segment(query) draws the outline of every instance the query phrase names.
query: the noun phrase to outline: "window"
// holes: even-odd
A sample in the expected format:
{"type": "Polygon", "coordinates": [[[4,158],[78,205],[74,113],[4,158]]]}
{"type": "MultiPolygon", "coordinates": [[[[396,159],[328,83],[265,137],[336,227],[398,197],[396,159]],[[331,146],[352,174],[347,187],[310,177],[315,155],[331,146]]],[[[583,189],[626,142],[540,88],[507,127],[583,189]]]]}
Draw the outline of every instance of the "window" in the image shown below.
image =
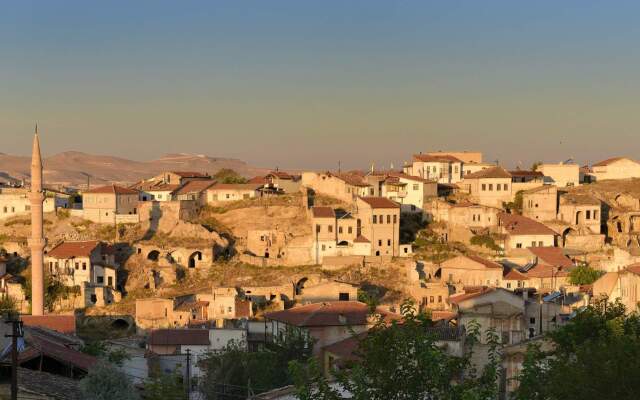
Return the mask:
{"type": "Polygon", "coordinates": [[[86,270],[87,265],[85,265],[87,264],[83,262],[82,267],[83,270],[86,270]]]}
{"type": "Polygon", "coordinates": [[[482,190],[481,188],[482,191],[486,191],[486,184],[482,184],[481,186],[482,190]]]}
{"type": "Polygon", "coordinates": [[[79,270],[79,263],[76,262],[75,265],[75,269],[78,270],[79,270]]]}
{"type": "Polygon", "coordinates": [[[508,191],[508,184],[503,184],[503,189],[504,191],[508,191]]]}
{"type": "Polygon", "coordinates": [[[230,194],[226,194],[225,198],[226,196],[226,199],[230,199],[230,194]]]}
{"type": "Polygon", "coordinates": [[[320,233],[321,231],[321,226],[318,224],[316,224],[316,233],[320,233]]]}
{"type": "Polygon", "coordinates": [[[391,215],[387,215],[387,224],[390,224],[391,222],[391,215]]]}
{"type": "Polygon", "coordinates": [[[98,284],[103,284],[104,282],[104,277],[102,276],[98,276],[97,275],[96,280],[98,284]]]}
{"type": "Polygon", "coordinates": [[[539,247],[543,247],[544,246],[543,241],[539,241],[538,244],[539,247]]]}
{"type": "Polygon", "coordinates": [[[522,243],[517,243],[516,246],[516,248],[522,248],[522,243]]]}
{"type": "Polygon", "coordinates": [[[352,227],[348,227],[348,234],[352,234],[353,230],[352,227]]]}
{"type": "Polygon", "coordinates": [[[501,185],[499,184],[496,185],[496,190],[499,191],[501,191],[501,185]]]}
{"type": "Polygon", "coordinates": [[[593,212],[593,219],[598,219],[598,212],[599,211],[595,210],[593,212]]]}
{"type": "Polygon", "coordinates": [[[338,227],[338,233],[341,234],[343,233],[343,228],[342,227],[338,227]]]}
{"type": "Polygon", "coordinates": [[[333,227],[332,225],[328,225],[328,232],[331,233],[333,232],[333,227]]]}
{"type": "Polygon", "coordinates": [[[389,238],[387,241],[387,246],[391,246],[391,241],[389,238]]]}
{"type": "Polygon", "coordinates": [[[419,184],[413,184],[413,191],[418,191],[419,189],[419,184]]]}
{"type": "Polygon", "coordinates": [[[397,215],[393,215],[393,223],[396,224],[397,222],[397,215]]]}
{"type": "Polygon", "coordinates": [[[438,297],[438,302],[441,303],[442,303],[442,297],[440,294],[438,297]]]}
{"type": "Polygon", "coordinates": [[[321,250],[324,251],[326,250],[326,246],[324,243],[321,247],[321,250]]]}
{"type": "Polygon", "coordinates": [[[586,219],[591,219],[591,210],[586,210],[586,219]]]}
{"type": "Polygon", "coordinates": [[[488,186],[488,190],[491,191],[493,191],[493,184],[489,184],[488,186]]]}
{"type": "Polygon", "coordinates": [[[379,246],[382,246],[382,240],[379,240],[378,243],[379,246]]]}
{"type": "Polygon", "coordinates": [[[106,278],[108,279],[108,284],[109,286],[113,286],[113,277],[109,276],[111,277],[106,278]]]}
{"type": "Polygon", "coordinates": [[[531,247],[536,247],[536,243],[537,242],[533,241],[532,240],[531,247]]]}
{"type": "Polygon", "coordinates": [[[350,299],[349,293],[339,293],[339,301],[349,301],[350,299]]]}
{"type": "Polygon", "coordinates": [[[377,215],[373,215],[373,224],[377,224],[377,215]]]}
{"type": "Polygon", "coordinates": [[[507,289],[510,289],[511,287],[511,283],[509,282],[508,281],[506,285],[507,289]]]}
{"type": "Polygon", "coordinates": [[[531,318],[530,319],[530,324],[534,325],[536,323],[536,319],[533,317],[531,318]]]}

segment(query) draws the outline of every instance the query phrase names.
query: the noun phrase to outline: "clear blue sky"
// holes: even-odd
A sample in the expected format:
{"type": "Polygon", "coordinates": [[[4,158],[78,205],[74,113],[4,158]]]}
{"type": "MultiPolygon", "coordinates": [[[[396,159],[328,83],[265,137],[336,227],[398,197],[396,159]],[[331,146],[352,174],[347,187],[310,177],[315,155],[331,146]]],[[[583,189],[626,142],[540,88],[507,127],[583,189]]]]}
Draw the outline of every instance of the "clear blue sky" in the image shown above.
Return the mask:
{"type": "Polygon", "coordinates": [[[640,45],[640,2],[566,1],[275,1],[0,1],[0,134],[7,153],[27,154],[34,121],[40,122],[46,154],[69,150],[118,155],[141,160],[154,158],[169,152],[188,152],[240,158],[256,165],[301,168],[334,167],[340,159],[347,168],[397,163],[418,151],[475,149],[484,151],[488,160],[500,159],[506,165],[530,165],[533,160],[557,161],[573,157],[585,163],[621,154],[640,158],[640,45]]]}

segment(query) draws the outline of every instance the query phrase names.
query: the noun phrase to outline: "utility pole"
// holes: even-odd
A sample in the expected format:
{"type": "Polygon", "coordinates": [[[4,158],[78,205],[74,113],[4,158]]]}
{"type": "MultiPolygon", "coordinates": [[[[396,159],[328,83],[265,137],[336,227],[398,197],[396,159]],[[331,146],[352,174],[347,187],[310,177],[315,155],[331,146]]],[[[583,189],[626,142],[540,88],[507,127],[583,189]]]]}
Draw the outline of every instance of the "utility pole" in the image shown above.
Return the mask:
{"type": "Polygon", "coordinates": [[[190,379],[191,359],[190,349],[186,349],[186,377],[185,381],[186,383],[186,392],[187,400],[189,400],[190,396],[190,379]]]}
{"type": "Polygon", "coordinates": [[[13,313],[9,314],[9,320],[4,322],[7,324],[12,324],[12,335],[5,334],[5,337],[12,337],[12,355],[11,360],[12,364],[11,383],[11,400],[18,400],[18,380],[17,382],[18,374],[18,338],[22,337],[22,321],[19,320],[19,316],[13,313]]]}

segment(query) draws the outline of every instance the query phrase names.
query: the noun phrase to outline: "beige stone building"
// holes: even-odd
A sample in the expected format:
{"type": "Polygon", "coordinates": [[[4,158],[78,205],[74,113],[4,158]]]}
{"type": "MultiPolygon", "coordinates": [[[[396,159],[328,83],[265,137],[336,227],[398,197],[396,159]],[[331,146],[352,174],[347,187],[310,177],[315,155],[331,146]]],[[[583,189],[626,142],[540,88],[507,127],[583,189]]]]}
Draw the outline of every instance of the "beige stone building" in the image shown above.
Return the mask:
{"type": "Polygon", "coordinates": [[[408,175],[420,177],[427,180],[433,180],[443,184],[454,184],[460,182],[463,177],[463,166],[464,162],[458,158],[452,155],[443,153],[434,155],[428,154],[417,154],[413,155],[412,163],[403,167],[403,172],[408,175]]]}
{"type": "Polygon", "coordinates": [[[556,232],[545,225],[529,218],[520,215],[503,213],[498,215],[500,232],[506,237],[501,244],[506,253],[515,250],[530,247],[556,247],[556,232]]]}
{"type": "Polygon", "coordinates": [[[295,193],[299,191],[302,183],[300,175],[295,175],[282,171],[276,170],[271,172],[265,176],[265,182],[266,182],[264,186],[266,189],[270,189],[276,192],[289,193],[295,193]]]}
{"type": "Polygon", "coordinates": [[[462,186],[469,193],[471,201],[478,204],[494,207],[502,207],[504,203],[510,202],[513,198],[512,191],[512,176],[503,168],[498,166],[496,167],[487,169],[465,176],[463,182],[458,186],[462,186]]]}
{"type": "Polygon", "coordinates": [[[632,159],[624,157],[616,157],[601,161],[593,165],[591,174],[595,179],[596,181],[607,180],[621,179],[640,178],[640,163],[632,159]]]}
{"type": "MultiPolygon", "coordinates": [[[[28,195],[29,191],[24,188],[0,188],[0,220],[2,220],[13,217],[30,215],[30,201],[28,195]]],[[[52,192],[45,192],[46,196],[43,205],[43,212],[53,212],[61,206],[57,204],[59,196],[52,192]]]]}
{"type": "Polygon", "coordinates": [[[297,302],[301,304],[306,304],[327,302],[340,301],[354,301],[358,299],[358,290],[357,286],[342,282],[334,281],[324,281],[314,285],[305,285],[304,287],[296,297],[297,302]]]}
{"type": "Polygon", "coordinates": [[[137,190],[130,189],[115,185],[108,185],[87,191],[82,194],[83,202],[83,217],[91,221],[99,223],[115,223],[118,215],[136,215],[138,211],[139,193],[137,190]]]}
{"type": "Polygon", "coordinates": [[[594,197],[589,195],[564,194],[560,197],[558,213],[558,219],[565,222],[570,225],[582,227],[595,234],[600,234],[601,230],[602,216],[601,210],[602,206],[601,201],[594,197]]]}
{"type": "Polygon", "coordinates": [[[210,179],[202,179],[200,180],[195,180],[186,182],[178,189],[173,194],[173,199],[177,201],[192,201],[199,207],[206,205],[208,201],[208,190],[217,182],[210,179]]]}
{"type": "Polygon", "coordinates": [[[384,182],[381,196],[385,197],[400,204],[402,212],[423,212],[426,204],[438,196],[438,188],[436,180],[429,180],[414,176],[398,173],[391,173],[386,176],[384,182]]]}
{"type": "Polygon", "coordinates": [[[440,265],[440,275],[441,281],[451,284],[461,284],[465,286],[483,286],[500,287],[503,275],[503,266],[495,262],[476,256],[471,255],[465,256],[461,255],[448,260],[444,262],[440,265]]]}
{"type": "Polygon", "coordinates": [[[323,173],[313,172],[304,172],[302,175],[302,185],[313,190],[317,193],[327,195],[349,203],[355,202],[358,197],[373,196],[376,194],[376,188],[366,182],[363,176],[352,173],[335,173],[327,172],[323,173]]]}
{"type": "Polygon", "coordinates": [[[523,199],[522,214],[526,217],[536,220],[543,221],[551,221],[556,219],[558,210],[558,190],[556,186],[552,185],[546,185],[523,192],[523,199]]]}
{"type": "Polygon", "coordinates": [[[357,225],[358,236],[362,236],[371,242],[371,255],[380,256],[400,256],[399,246],[400,208],[399,204],[383,197],[359,197],[356,202],[358,227],[357,225]]]}
{"type": "Polygon", "coordinates": [[[436,151],[432,152],[427,152],[424,154],[431,156],[447,156],[454,157],[462,161],[463,163],[468,164],[474,163],[478,164],[483,163],[483,153],[476,151],[436,151]]]}
{"type": "Polygon", "coordinates": [[[613,272],[608,272],[599,279],[593,285],[593,294],[594,298],[606,298],[611,302],[618,300],[625,306],[628,313],[636,312],[640,311],[639,303],[640,301],[640,264],[632,264],[619,271],[613,272]]]}
{"type": "Polygon", "coordinates": [[[207,174],[198,172],[190,171],[166,171],[161,174],[150,179],[150,181],[159,182],[166,184],[173,185],[177,185],[181,186],[188,182],[192,181],[203,180],[209,180],[212,178],[207,174]]]}
{"type": "Polygon", "coordinates": [[[224,184],[218,183],[207,189],[207,203],[211,205],[223,204],[227,202],[251,199],[258,197],[258,189],[262,185],[252,184],[224,184]]]}
{"type": "Polygon", "coordinates": [[[545,177],[545,183],[556,185],[557,187],[578,186],[580,183],[580,168],[578,164],[564,163],[559,163],[557,164],[541,164],[537,170],[543,173],[545,177]]]}
{"type": "Polygon", "coordinates": [[[569,285],[569,275],[571,271],[575,266],[572,260],[566,256],[561,248],[551,247],[531,247],[527,249],[526,274],[528,278],[527,287],[534,288],[543,292],[556,291],[569,285]]]}

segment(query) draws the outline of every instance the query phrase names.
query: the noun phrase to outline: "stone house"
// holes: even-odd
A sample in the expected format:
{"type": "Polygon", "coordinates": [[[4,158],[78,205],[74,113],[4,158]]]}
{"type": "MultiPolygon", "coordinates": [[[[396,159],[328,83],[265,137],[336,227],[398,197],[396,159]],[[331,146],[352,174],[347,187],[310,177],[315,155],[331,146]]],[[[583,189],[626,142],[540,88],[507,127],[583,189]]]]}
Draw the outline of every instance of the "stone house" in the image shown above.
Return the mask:
{"type": "Polygon", "coordinates": [[[523,198],[522,214],[526,217],[536,220],[545,221],[551,221],[557,219],[558,207],[558,190],[556,186],[552,185],[547,185],[525,191],[522,196],[523,198]]]}
{"type": "Polygon", "coordinates": [[[571,163],[560,163],[556,164],[541,164],[537,170],[543,173],[546,184],[552,184],[558,187],[577,186],[580,184],[580,169],[579,165],[571,163]]]}
{"type": "Polygon", "coordinates": [[[180,185],[174,184],[166,184],[161,182],[155,183],[148,185],[137,185],[131,188],[140,191],[140,200],[143,201],[161,201],[159,202],[172,201],[173,199],[173,195],[180,187],[180,185]]]}
{"type": "Polygon", "coordinates": [[[640,163],[634,160],[624,157],[615,157],[593,164],[591,174],[595,179],[597,181],[606,180],[621,179],[640,178],[640,163]]]}
{"type": "Polygon", "coordinates": [[[381,196],[385,197],[400,204],[402,212],[423,212],[425,205],[438,196],[438,183],[434,180],[428,180],[418,177],[397,173],[387,174],[384,182],[381,196]]]}
{"type": "Polygon", "coordinates": [[[258,193],[258,190],[261,185],[255,184],[226,184],[218,183],[208,188],[207,193],[207,203],[210,205],[214,205],[232,201],[244,200],[256,198],[258,193]]]}
{"type": "Polygon", "coordinates": [[[340,301],[354,301],[358,299],[358,287],[347,283],[335,281],[324,281],[314,285],[306,285],[295,298],[299,304],[306,304],[327,302],[340,301]]]}
{"type": "Polygon", "coordinates": [[[478,256],[470,255],[461,255],[443,262],[440,266],[440,276],[441,282],[445,282],[451,284],[461,284],[465,286],[488,286],[497,287],[501,286],[503,275],[503,266],[497,263],[478,256]]]}
{"type": "Polygon", "coordinates": [[[480,327],[480,345],[486,345],[488,329],[494,328],[499,338],[500,343],[504,345],[516,344],[522,342],[526,337],[524,318],[525,312],[525,300],[511,291],[500,288],[488,288],[484,287],[468,291],[464,293],[451,296],[450,301],[458,314],[458,323],[468,330],[471,323],[478,323],[480,327]]]}
{"type": "Polygon", "coordinates": [[[428,180],[433,180],[443,184],[454,184],[460,182],[463,177],[463,161],[456,157],[448,154],[417,154],[413,155],[412,163],[403,167],[403,172],[408,175],[415,176],[428,180]]]}
{"type": "Polygon", "coordinates": [[[496,164],[492,163],[488,163],[482,162],[478,163],[472,162],[464,162],[463,167],[463,178],[468,175],[474,173],[487,169],[492,168],[496,166],[496,164]]]}
{"type": "Polygon", "coordinates": [[[513,170],[508,172],[512,175],[512,192],[514,195],[519,192],[528,190],[545,185],[544,179],[544,175],[539,171],[517,170],[513,170]]]}
{"type": "Polygon", "coordinates": [[[371,244],[371,255],[380,256],[400,256],[399,232],[400,222],[400,208],[399,204],[383,197],[359,197],[356,202],[357,212],[357,228],[358,236],[362,236],[368,240],[371,244]]]}
{"type": "MultiPolygon", "coordinates": [[[[4,188],[0,188],[0,220],[18,216],[30,216],[30,201],[28,196],[29,192],[26,188],[4,188]]],[[[45,191],[45,199],[43,205],[43,212],[53,212],[59,207],[56,205],[57,199],[61,197],[53,192],[45,191]]]]}
{"type": "Polygon", "coordinates": [[[271,230],[249,230],[247,233],[247,251],[256,256],[267,258],[281,258],[285,256],[286,240],[286,236],[283,231],[271,230]]]}
{"type": "Polygon", "coordinates": [[[602,204],[600,200],[590,195],[566,194],[562,194],[559,199],[558,220],[563,221],[570,225],[586,228],[590,232],[596,234],[601,234],[602,204]]]}
{"type": "Polygon", "coordinates": [[[510,202],[513,198],[512,191],[512,176],[503,168],[499,166],[487,169],[465,176],[463,181],[460,185],[469,193],[471,201],[478,204],[494,207],[502,207],[504,203],[510,202]]]}
{"type": "Polygon", "coordinates": [[[150,181],[159,182],[166,184],[173,185],[177,185],[181,186],[188,182],[192,181],[203,180],[209,180],[212,178],[207,174],[198,172],[188,171],[166,171],[161,174],[150,179],[150,181]]]}
{"type": "Polygon", "coordinates": [[[628,266],[620,271],[612,272],[608,272],[598,279],[593,285],[593,295],[595,299],[606,297],[610,303],[620,299],[622,304],[626,306],[627,313],[637,312],[640,311],[639,303],[640,299],[640,264],[636,263],[628,266]]]}
{"type": "Polygon", "coordinates": [[[51,275],[59,277],[66,286],[78,286],[88,283],[92,285],[100,285],[109,287],[115,289],[117,284],[116,277],[116,271],[115,254],[112,247],[97,241],[81,241],[77,242],[63,242],[55,246],[45,254],[45,265],[51,275]]]}
{"type": "Polygon", "coordinates": [[[557,233],[545,225],[529,218],[515,214],[502,213],[498,215],[500,233],[504,235],[503,243],[499,243],[507,253],[519,249],[530,247],[554,247],[556,244],[556,239],[557,233]]]}
{"type": "Polygon", "coordinates": [[[376,188],[364,180],[363,176],[353,173],[336,173],[326,172],[322,173],[314,172],[304,172],[302,175],[302,185],[313,190],[314,192],[336,198],[347,203],[351,203],[355,202],[357,197],[372,196],[376,194],[376,188]]]}
{"type": "Polygon", "coordinates": [[[561,248],[553,247],[531,247],[526,249],[528,253],[525,269],[528,280],[527,287],[535,288],[540,291],[555,291],[569,285],[569,275],[571,271],[575,266],[574,262],[566,256],[561,248]]]}
{"type": "Polygon", "coordinates": [[[276,192],[289,193],[295,193],[299,191],[301,187],[301,177],[298,175],[293,175],[283,171],[276,170],[272,171],[265,176],[265,182],[264,188],[272,190],[276,192]]]}
{"type": "Polygon", "coordinates": [[[193,201],[197,204],[198,208],[207,204],[207,192],[216,182],[215,180],[207,179],[196,180],[188,181],[173,193],[173,199],[179,201],[193,201]]]}
{"type": "Polygon", "coordinates": [[[447,156],[454,157],[459,160],[466,164],[479,164],[483,163],[483,156],[482,152],[474,151],[434,151],[432,152],[425,152],[426,155],[431,156],[447,156]]]}
{"type": "Polygon", "coordinates": [[[138,210],[139,191],[115,185],[109,185],[85,191],[82,195],[83,201],[83,217],[88,220],[99,223],[115,223],[118,215],[136,215],[138,210]]]}

